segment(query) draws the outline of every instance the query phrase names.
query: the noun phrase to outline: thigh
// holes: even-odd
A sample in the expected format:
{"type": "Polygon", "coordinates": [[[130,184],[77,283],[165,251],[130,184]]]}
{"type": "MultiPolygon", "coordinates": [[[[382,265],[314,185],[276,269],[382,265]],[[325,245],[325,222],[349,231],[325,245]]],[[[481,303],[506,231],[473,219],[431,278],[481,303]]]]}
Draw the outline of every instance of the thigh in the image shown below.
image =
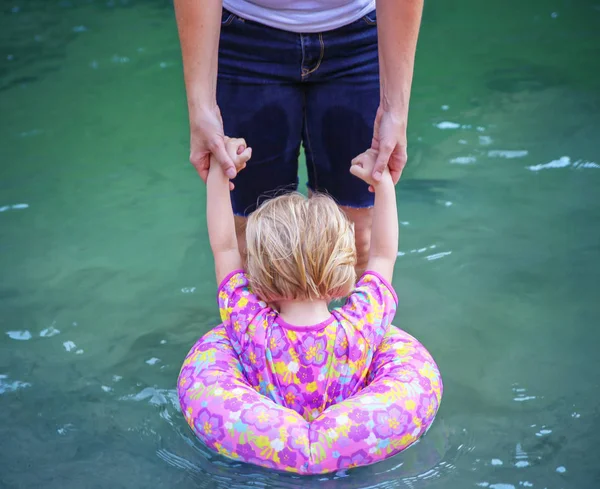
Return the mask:
{"type": "Polygon", "coordinates": [[[289,60],[285,64],[283,52],[295,46],[295,38],[292,34],[280,32],[258,24],[243,20],[224,10],[219,52],[219,67],[217,87],[217,101],[222,114],[225,134],[232,137],[243,137],[252,148],[252,157],[245,168],[234,180],[235,188],[231,195],[235,215],[244,216],[254,211],[260,202],[282,190],[297,189],[298,159],[302,129],[303,101],[303,88],[291,78],[292,70],[289,60]]]}
{"type": "Polygon", "coordinates": [[[328,192],[340,205],[359,208],[372,206],[374,199],[366,184],[349,173],[351,160],[371,146],[374,121],[380,99],[379,70],[377,48],[377,33],[374,17],[359,20],[345,27],[323,34],[324,58],[319,68],[307,84],[303,139],[306,150],[309,186],[312,190],[328,192]]]}

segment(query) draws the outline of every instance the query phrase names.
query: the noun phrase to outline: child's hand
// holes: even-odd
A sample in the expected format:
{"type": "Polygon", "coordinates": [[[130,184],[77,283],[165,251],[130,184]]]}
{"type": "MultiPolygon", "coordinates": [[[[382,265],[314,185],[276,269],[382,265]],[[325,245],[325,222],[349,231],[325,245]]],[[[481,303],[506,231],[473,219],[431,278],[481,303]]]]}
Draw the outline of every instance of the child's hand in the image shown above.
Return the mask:
{"type": "Polygon", "coordinates": [[[243,138],[231,138],[226,136],[224,137],[225,143],[225,147],[227,152],[233,161],[235,165],[236,172],[238,172],[245,168],[247,161],[251,158],[252,150],[249,146],[248,148],[246,142],[243,138]]]}
{"type": "Polygon", "coordinates": [[[373,149],[368,149],[368,150],[354,158],[351,163],[350,173],[369,184],[371,192],[383,181],[391,178],[388,167],[385,168],[383,173],[382,178],[379,182],[375,181],[372,176],[373,171],[377,158],[378,152],[373,149]]]}

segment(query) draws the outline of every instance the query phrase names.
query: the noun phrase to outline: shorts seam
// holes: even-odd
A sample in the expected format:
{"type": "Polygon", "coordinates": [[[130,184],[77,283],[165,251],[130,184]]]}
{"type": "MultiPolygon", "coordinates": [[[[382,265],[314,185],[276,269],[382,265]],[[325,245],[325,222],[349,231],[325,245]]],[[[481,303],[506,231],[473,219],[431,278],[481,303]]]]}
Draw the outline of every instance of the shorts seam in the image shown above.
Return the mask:
{"type": "MultiPolygon", "coordinates": [[[[317,71],[321,64],[324,57],[324,53],[325,49],[323,37],[322,33],[318,34],[320,46],[320,55],[317,63],[315,67],[309,70],[305,71],[304,72],[304,68],[301,68],[302,72],[301,75],[303,79],[304,79],[316,71],[317,71]]],[[[302,52],[303,52],[302,61],[302,67],[304,64],[304,49],[303,38],[301,34],[302,52]]]]}

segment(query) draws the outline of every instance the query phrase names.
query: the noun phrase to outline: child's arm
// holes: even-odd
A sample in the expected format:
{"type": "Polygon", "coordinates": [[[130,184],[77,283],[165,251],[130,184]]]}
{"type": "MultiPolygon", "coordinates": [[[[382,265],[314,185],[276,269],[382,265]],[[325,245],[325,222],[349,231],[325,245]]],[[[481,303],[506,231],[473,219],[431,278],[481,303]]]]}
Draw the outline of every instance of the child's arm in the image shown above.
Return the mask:
{"type": "MultiPolygon", "coordinates": [[[[214,258],[217,283],[221,283],[224,278],[231,272],[242,268],[242,259],[239,252],[229,188],[230,184],[229,179],[223,171],[221,166],[212,157],[207,180],[207,224],[210,243],[214,258]]],[[[234,161],[238,170],[244,167],[246,161],[251,157],[251,149],[246,147],[244,139],[226,139],[226,148],[229,154],[234,161]]]]}
{"type": "Polygon", "coordinates": [[[373,212],[370,247],[367,270],[378,273],[386,280],[391,283],[398,250],[398,224],[395,188],[389,170],[385,169],[379,183],[373,180],[372,173],[377,157],[376,151],[369,149],[354,159],[350,170],[352,174],[360,178],[373,187],[375,194],[375,200],[373,212]]]}

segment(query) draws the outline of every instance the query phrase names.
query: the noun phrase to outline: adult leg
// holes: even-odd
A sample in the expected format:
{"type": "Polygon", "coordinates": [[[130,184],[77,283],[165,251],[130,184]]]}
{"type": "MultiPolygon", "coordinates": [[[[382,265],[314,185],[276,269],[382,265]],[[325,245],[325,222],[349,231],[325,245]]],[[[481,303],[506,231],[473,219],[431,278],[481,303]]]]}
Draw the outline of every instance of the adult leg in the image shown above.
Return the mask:
{"type": "MultiPolygon", "coordinates": [[[[327,192],[337,201],[350,219],[354,222],[358,257],[357,273],[362,273],[367,265],[369,249],[374,195],[369,192],[366,184],[349,173],[351,160],[370,147],[373,134],[373,125],[380,97],[376,23],[375,14],[368,16],[342,28],[319,35],[323,55],[318,67],[304,77],[307,88],[303,134],[303,140],[306,151],[310,190],[327,192]]],[[[307,41],[307,47],[315,44],[307,41]]]]}
{"type": "Polygon", "coordinates": [[[297,36],[242,19],[224,10],[219,51],[219,65],[217,89],[217,101],[222,114],[225,134],[234,137],[243,137],[253,150],[252,157],[245,168],[234,180],[235,188],[231,195],[240,250],[245,257],[245,234],[246,218],[262,201],[284,190],[295,190],[297,186],[298,161],[302,123],[303,89],[298,83],[298,58],[293,56],[293,49],[298,50],[297,36]]]}

